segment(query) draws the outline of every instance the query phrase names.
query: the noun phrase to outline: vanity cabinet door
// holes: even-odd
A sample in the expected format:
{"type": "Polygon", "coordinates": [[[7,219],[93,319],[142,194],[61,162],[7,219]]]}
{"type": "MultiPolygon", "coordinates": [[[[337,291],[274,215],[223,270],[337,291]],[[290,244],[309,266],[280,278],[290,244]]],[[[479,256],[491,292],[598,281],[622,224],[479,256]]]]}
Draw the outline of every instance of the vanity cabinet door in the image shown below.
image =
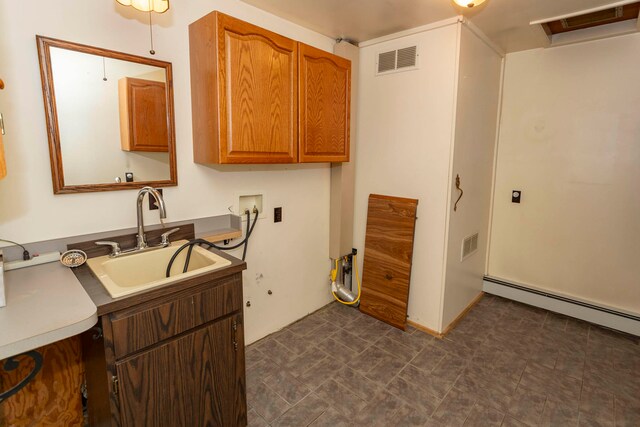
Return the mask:
{"type": "Polygon", "coordinates": [[[194,160],[199,163],[290,163],[297,162],[298,139],[297,134],[297,47],[295,41],[264,29],[218,12],[214,12],[189,25],[192,97],[194,160]]]}
{"type": "Polygon", "coordinates": [[[349,162],[350,116],[350,98],[351,62],[346,59],[299,42],[299,162],[349,162]]]}
{"type": "Polygon", "coordinates": [[[245,426],[247,422],[244,371],[244,347],[241,314],[223,319],[159,346],[116,363],[121,426],[196,426],[200,425],[215,426],[245,426]]]}

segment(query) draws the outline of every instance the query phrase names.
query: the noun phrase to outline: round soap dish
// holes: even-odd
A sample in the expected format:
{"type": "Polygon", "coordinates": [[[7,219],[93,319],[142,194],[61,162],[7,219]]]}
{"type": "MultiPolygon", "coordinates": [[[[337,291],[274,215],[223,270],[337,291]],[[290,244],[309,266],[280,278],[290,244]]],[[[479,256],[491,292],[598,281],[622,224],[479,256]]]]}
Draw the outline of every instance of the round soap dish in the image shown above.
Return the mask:
{"type": "Polygon", "coordinates": [[[61,254],[60,258],[60,262],[64,265],[71,268],[80,266],[85,263],[87,259],[87,255],[84,251],[77,249],[73,249],[65,252],[61,254]]]}

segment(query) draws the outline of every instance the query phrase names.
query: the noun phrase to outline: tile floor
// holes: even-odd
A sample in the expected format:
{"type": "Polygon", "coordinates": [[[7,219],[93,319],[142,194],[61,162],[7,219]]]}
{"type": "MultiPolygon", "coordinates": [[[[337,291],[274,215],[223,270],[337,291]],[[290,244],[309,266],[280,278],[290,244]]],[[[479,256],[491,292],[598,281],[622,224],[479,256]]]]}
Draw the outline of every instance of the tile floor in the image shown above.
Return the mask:
{"type": "Polygon", "coordinates": [[[348,307],[333,303],[247,348],[247,396],[250,426],[523,426],[527,425],[578,426],[640,426],[640,346],[638,338],[619,334],[584,322],[497,297],[486,295],[443,341],[415,329],[402,332],[348,307]]]}

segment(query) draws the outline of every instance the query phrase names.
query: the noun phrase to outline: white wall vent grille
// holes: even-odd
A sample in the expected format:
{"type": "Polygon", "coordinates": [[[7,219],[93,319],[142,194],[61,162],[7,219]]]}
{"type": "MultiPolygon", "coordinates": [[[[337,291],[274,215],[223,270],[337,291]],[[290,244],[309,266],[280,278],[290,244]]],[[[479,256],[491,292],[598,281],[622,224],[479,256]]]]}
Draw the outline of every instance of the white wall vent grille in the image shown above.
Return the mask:
{"type": "Polygon", "coordinates": [[[468,236],[463,239],[462,246],[461,261],[462,261],[477,251],[478,247],[478,233],[468,236]]]}
{"type": "Polygon", "coordinates": [[[379,54],[378,61],[378,73],[382,73],[394,70],[396,69],[396,56],[397,50],[392,50],[394,51],[384,52],[379,54]]]}
{"type": "Polygon", "coordinates": [[[406,71],[414,69],[417,69],[418,63],[418,57],[417,46],[410,46],[408,47],[402,48],[390,51],[382,52],[378,54],[377,69],[377,74],[379,75],[393,72],[406,71]]]}
{"type": "Polygon", "coordinates": [[[415,67],[416,65],[417,50],[417,46],[412,46],[402,49],[398,49],[397,54],[397,69],[411,67],[415,67]]]}

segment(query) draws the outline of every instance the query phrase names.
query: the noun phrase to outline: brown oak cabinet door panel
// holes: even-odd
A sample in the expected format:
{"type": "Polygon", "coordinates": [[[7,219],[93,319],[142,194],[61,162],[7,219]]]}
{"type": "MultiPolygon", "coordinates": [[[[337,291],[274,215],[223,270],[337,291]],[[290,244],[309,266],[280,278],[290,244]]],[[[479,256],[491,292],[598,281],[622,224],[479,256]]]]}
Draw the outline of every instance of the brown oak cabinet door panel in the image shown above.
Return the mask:
{"type": "Polygon", "coordinates": [[[168,134],[166,88],[165,83],[156,81],[126,77],[119,80],[118,84],[119,88],[121,143],[123,151],[168,152],[168,134]]]}
{"type": "Polygon", "coordinates": [[[361,301],[360,310],[389,324],[404,330],[406,326],[407,309],[417,206],[418,200],[371,194],[369,200],[364,254],[361,301]]]}
{"type": "Polygon", "coordinates": [[[214,12],[189,25],[190,41],[194,151],[194,161],[201,163],[291,163],[297,161],[297,49],[295,41],[256,26],[218,12],[214,12]]]}
{"type": "Polygon", "coordinates": [[[350,128],[350,100],[351,62],[346,59],[298,42],[299,53],[299,162],[344,162],[349,161],[350,128]]]}

